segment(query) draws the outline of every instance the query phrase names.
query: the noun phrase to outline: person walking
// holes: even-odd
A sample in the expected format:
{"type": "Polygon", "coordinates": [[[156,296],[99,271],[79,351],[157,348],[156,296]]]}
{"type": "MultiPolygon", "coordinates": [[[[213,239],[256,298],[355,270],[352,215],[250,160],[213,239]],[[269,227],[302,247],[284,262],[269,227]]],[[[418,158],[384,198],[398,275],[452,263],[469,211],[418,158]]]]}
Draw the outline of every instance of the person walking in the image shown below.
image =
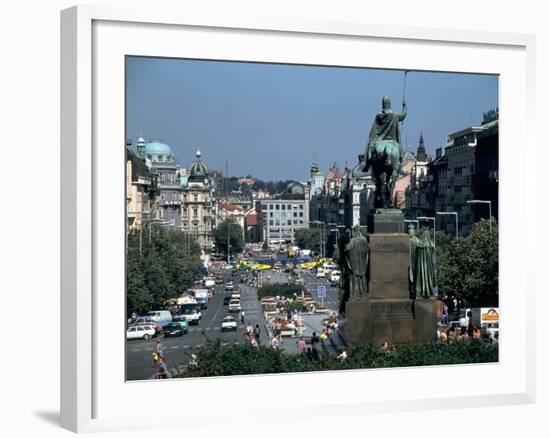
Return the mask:
{"type": "Polygon", "coordinates": [[[304,353],[306,349],[306,345],[305,340],[303,336],[302,336],[296,341],[298,353],[300,354],[300,355],[304,353]]]}
{"type": "Polygon", "coordinates": [[[155,348],[152,355],[153,361],[153,366],[157,365],[159,361],[161,356],[163,356],[163,345],[161,342],[159,338],[157,338],[155,348]]]}
{"type": "Polygon", "coordinates": [[[159,368],[157,373],[155,377],[157,379],[164,379],[169,378],[169,374],[167,364],[166,364],[163,356],[161,355],[158,360],[159,364],[159,368]]]}
{"type": "Polygon", "coordinates": [[[245,318],[245,311],[243,310],[241,310],[240,315],[241,322],[244,326],[245,318]]]}
{"type": "Polygon", "coordinates": [[[260,327],[257,323],[254,329],[254,336],[258,343],[260,342],[260,327]]]}
{"type": "Polygon", "coordinates": [[[276,335],[272,337],[271,342],[271,348],[274,348],[272,349],[277,350],[279,348],[279,344],[277,336],[276,335]]]}
{"type": "Polygon", "coordinates": [[[312,349],[313,351],[317,351],[317,345],[319,342],[319,338],[316,333],[317,332],[313,332],[312,335],[310,343],[311,342],[312,349]]]}

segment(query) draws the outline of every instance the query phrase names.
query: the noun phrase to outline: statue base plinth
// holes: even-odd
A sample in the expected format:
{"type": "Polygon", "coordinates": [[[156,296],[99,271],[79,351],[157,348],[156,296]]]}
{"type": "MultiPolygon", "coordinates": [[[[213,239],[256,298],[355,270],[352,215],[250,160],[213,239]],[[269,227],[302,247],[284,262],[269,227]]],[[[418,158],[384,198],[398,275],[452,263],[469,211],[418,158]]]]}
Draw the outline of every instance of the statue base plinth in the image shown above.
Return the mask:
{"type": "MultiPolygon", "coordinates": [[[[345,325],[347,341],[352,344],[367,344],[382,345],[385,341],[392,345],[401,344],[429,343],[436,338],[437,322],[437,300],[421,298],[411,299],[409,288],[410,237],[402,232],[385,233],[377,232],[375,227],[375,233],[369,233],[369,280],[367,296],[358,298],[351,297],[345,307],[346,320],[345,325]]],[[[399,212],[394,214],[395,224],[404,222],[399,218],[403,214],[399,212]]],[[[387,216],[381,213],[374,216],[387,216]]],[[[394,229],[399,230],[397,224],[394,229]]]]}
{"type": "Polygon", "coordinates": [[[380,346],[387,341],[390,345],[409,344],[420,344],[429,343],[436,339],[437,321],[436,300],[426,299],[384,299],[369,298],[365,300],[348,302],[346,306],[346,334],[347,342],[353,345],[371,344],[380,346]]]}
{"type": "Polygon", "coordinates": [[[389,209],[377,208],[369,213],[367,217],[367,229],[370,234],[385,233],[405,233],[405,225],[403,212],[399,209],[389,209]]]}

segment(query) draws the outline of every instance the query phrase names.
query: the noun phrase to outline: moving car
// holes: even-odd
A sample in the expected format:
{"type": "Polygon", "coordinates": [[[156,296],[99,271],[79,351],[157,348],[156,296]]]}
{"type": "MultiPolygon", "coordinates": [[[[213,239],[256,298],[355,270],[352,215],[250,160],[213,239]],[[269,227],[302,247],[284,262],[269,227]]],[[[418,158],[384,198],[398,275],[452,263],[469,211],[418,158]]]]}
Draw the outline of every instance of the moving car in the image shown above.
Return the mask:
{"type": "Polygon", "coordinates": [[[341,277],[341,275],[340,271],[335,271],[332,271],[330,275],[330,284],[334,286],[338,285],[341,277]]]}
{"type": "Polygon", "coordinates": [[[229,312],[239,312],[241,311],[241,307],[240,300],[238,299],[234,299],[232,298],[229,302],[228,307],[229,305],[229,312]]]}
{"type": "Polygon", "coordinates": [[[230,301],[232,298],[232,296],[228,295],[226,296],[225,296],[223,301],[223,305],[228,305],[230,301]]]}
{"type": "Polygon", "coordinates": [[[177,323],[171,322],[164,327],[164,337],[181,336],[183,336],[184,332],[182,327],[180,323],[177,323]]]}
{"type": "Polygon", "coordinates": [[[173,318],[172,323],[176,323],[180,324],[184,334],[187,334],[188,332],[188,325],[187,318],[184,316],[176,316],[174,317],[173,318]]]}
{"type": "Polygon", "coordinates": [[[237,323],[234,317],[230,316],[226,316],[222,321],[221,326],[221,330],[222,332],[228,330],[236,331],[237,329],[237,323]]]}
{"type": "Polygon", "coordinates": [[[235,288],[234,287],[232,282],[225,284],[225,290],[227,291],[231,291],[235,288]]]}
{"type": "Polygon", "coordinates": [[[157,311],[152,311],[148,312],[148,316],[158,325],[160,325],[164,327],[166,325],[172,321],[172,314],[167,310],[155,310],[157,311]]]}
{"type": "Polygon", "coordinates": [[[127,329],[126,340],[137,339],[142,339],[147,340],[155,335],[155,329],[149,326],[132,326],[127,329]]]}
{"type": "Polygon", "coordinates": [[[191,302],[186,304],[182,304],[180,307],[180,312],[182,316],[184,316],[189,324],[193,324],[198,325],[202,315],[200,310],[200,306],[195,302],[191,302]]]}

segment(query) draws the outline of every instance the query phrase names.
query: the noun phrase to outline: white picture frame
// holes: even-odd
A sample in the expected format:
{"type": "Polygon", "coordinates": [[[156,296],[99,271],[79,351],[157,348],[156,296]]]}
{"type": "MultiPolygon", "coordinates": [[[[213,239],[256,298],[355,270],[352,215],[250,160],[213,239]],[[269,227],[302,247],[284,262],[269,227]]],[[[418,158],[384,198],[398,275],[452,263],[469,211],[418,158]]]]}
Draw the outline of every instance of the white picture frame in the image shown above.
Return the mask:
{"type": "MultiPolygon", "coordinates": [[[[525,159],[511,160],[510,146],[521,140],[526,151],[535,151],[531,109],[534,105],[534,66],[535,40],[533,35],[496,33],[335,22],[319,22],[292,18],[198,15],[192,11],[134,10],[80,5],[61,12],[61,330],[61,426],[76,432],[137,428],[179,426],[181,422],[166,413],[131,415],[131,409],[123,410],[138,393],[170,397],[170,386],[198,394],[198,401],[211,402],[209,415],[215,415],[220,424],[231,421],[231,412],[215,402],[216,393],[238,386],[254,391],[299,382],[309,388],[302,400],[276,409],[284,415],[299,406],[304,416],[319,416],[318,406],[328,406],[317,386],[321,377],[328,387],[342,388],[343,397],[335,396],[330,403],[331,416],[441,408],[529,403],[535,401],[535,346],[534,309],[534,254],[534,229],[524,229],[521,237],[511,233],[515,226],[523,223],[521,204],[535,206],[534,194],[525,188],[535,186],[535,175],[528,173],[525,159]],[[123,149],[110,149],[123,142],[120,107],[124,94],[120,57],[125,54],[151,56],[199,57],[205,59],[234,59],[331,65],[357,65],[392,68],[483,72],[501,74],[501,245],[501,294],[502,336],[500,364],[456,367],[456,373],[473,378],[471,387],[459,388],[452,393],[420,384],[440,372],[433,368],[376,370],[277,376],[260,376],[125,383],[118,372],[106,373],[119,367],[124,375],[122,318],[119,312],[124,300],[122,253],[125,225],[123,216],[106,226],[105,211],[119,211],[118,196],[123,189],[123,149]],[[103,298],[106,284],[113,284],[113,305],[107,307],[103,298]],[[384,58],[383,51],[389,47],[401,47],[400,58],[384,58]],[[115,328],[110,336],[98,322],[99,316],[115,328]],[[376,61],[366,61],[358,48],[377,54],[376,61]],[[360,381],[369,389],[368,394],[350,390],[360,381]],[[509,247],[526,254],[520,261],[510,256],[509,247]],[[484,387],[475,386],[490,374],[495,380],[484,387]],[[178,38],[192,38],[192,45],[185,47],[178,38]],[[520,205],[515,212],[508,200],[514,198],[520,205]],[[414,51],[426,55],[415,60],[414,51]],[[242,43],[227,48],[231,41],[242,43]],[[109,150],[115,158],[108,161],[109,150]],[[396,389],[387,386],[394,381],[396,389]]],[[[252,418],[263,418],[261,408],[252,408],[245,414],[252,418]]],[[[188,425],[200,424],[203,419],[198,411],[188,425]]]]}

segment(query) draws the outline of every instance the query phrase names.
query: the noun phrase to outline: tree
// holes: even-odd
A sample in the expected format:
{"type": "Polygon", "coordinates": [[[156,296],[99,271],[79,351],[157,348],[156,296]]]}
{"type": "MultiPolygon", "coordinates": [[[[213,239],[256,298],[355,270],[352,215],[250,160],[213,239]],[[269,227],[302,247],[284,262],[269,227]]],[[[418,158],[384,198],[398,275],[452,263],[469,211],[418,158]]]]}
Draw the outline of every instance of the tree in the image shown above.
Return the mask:
{"type": "Polygon", "coordinates": [[[140,314],[150,309],[154,301],[154,298],[145,281],[145,277],[139,259],[135,257],[129,257],[127,265],[127,301],[128,317],[134,312],[140,314]]]}
{"type": "Polygon", "coordinates": [[[200,248],[195,239],[180,230],[168,230],[162,226],[152,227],[150,234],[148,229],[142,231],[141,240],[139,230],[132,230],[128,236],[127,271],[127,310],[129,315],[134,312],[143,313],[156,307],[161,307],[168,298],[176,297],[192,285],[202,265],[200,258],[200,248]]]}
{"type": "Polygon", "coordinates": [[[223,251],[227,255],[228,234],[229,236],[230,253],[233,254],[240,252],[244,246],[243,231],[242,227],[237,223],[230,220],[226,220],[220,224],[214,233],[214,239],[216,247],[223,251]]]}
{"type": "Polygon", "coordinates": [[[321,230],[318,228],[306,228],[304,229],[299,229],[295,231],[295,238],[296,242],[300,248],[305,249],[309,249],[319,251],[322,244],[322,239],[321,230]]]}
{"type": "Polygon", "coordinates": [[[483,219],[474,225],[471,232],[468,236],[452,239],[440,232],[436,238],[437,242],[437,262],[438,284],[440,292],[450,295],[457,294],[466,298],[473,306],[498,305],[498,225],[493,218],[490,226],[489,219],[483,219]]]}

